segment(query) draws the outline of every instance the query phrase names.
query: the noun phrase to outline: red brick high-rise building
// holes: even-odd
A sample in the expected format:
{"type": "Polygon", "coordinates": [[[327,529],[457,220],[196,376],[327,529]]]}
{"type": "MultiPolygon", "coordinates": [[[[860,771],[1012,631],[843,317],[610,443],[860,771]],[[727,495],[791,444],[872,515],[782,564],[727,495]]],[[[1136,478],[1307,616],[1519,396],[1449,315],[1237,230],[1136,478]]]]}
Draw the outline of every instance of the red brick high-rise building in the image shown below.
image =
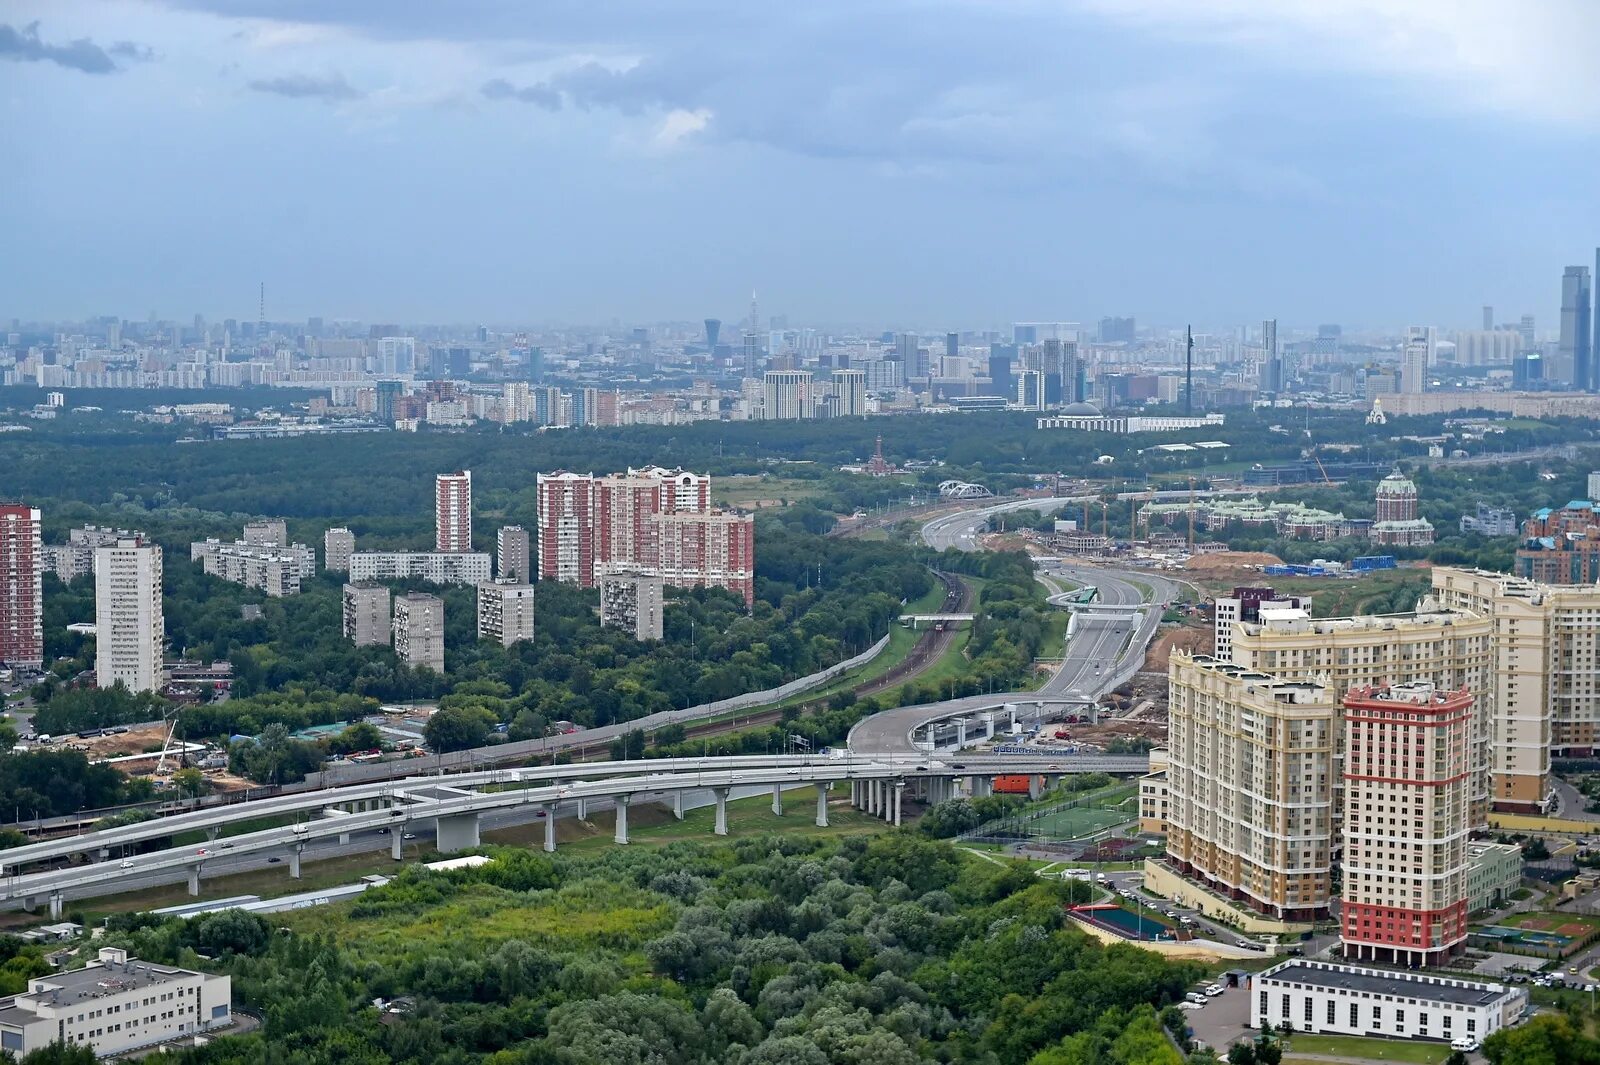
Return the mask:
{"type": "Polygon", "coordinates": [[[709,477],[684,471],[649,467],[604,477],[563,472],[538,476],[539,538],[539,571],[541,578],[567,581],[593,587],[598,574],[625,568],[662,577],[667,584],[680,587],[712,586],[727,588],[752,603],[754,571],[753,518],[711,507],[709,477]]]}
{"type": "Polygon", "coordinates": [[[0,661],[9,666],[39,667],[43,662],[42,613],[42,548],[39,510],[19,503],[0,503],[0,661]]]}
{"type": "Polygon", "coordinates": [[[1344,839],[1341,939],[1346,958],[1412,966],[1435,965],[1464,948],[1467,931],[1471,771],[1470,756],[1473,696],[1465,690],[1445,692],[1421,682],[1380,688],[1352,689],[1344,700],[1344,839]]]}
{"type": "Polygon", "coordinates": [[[463,553],[472,551],[472,495],[470,470],[436,475],[436,551],[446,553],[463,553]]]}

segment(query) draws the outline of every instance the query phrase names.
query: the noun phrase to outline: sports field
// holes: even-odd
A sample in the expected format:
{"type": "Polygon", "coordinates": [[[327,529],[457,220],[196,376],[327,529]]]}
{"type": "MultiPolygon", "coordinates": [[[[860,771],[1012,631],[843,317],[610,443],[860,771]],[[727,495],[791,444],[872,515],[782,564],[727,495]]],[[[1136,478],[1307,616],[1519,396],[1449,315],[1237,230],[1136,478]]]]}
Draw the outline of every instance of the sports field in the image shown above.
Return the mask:
{"type": "Polygon", "coordinates": [[[1048,814],[1028,822],[1029,829],[1036,834],[1057,839],[1079,839],[1127,821],[1129,816],[1121,811],[1095,808],[1069,808],[1048,814]]]}

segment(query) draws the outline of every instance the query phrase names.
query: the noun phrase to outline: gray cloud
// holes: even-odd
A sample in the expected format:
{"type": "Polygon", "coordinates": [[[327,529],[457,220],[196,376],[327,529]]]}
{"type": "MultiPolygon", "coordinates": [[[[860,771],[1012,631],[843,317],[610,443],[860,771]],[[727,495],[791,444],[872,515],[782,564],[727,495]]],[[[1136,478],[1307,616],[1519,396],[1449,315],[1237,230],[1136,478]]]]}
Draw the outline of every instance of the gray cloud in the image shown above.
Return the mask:
{"type": "Polygon", "coordinates": [[[558,110],[563,105],[560,93],[546,84],[541,84],[519,87],[502,78],[496,78],[485,83],[480,90],[483,96],[492,100],[513,100],[534,104],[549,110],[558,110]]]}
{"type": "Polygon", "coordinates": [[[337,102],[364,98],[365,92],[349,84],[343,76],[338,74],[325,77],[306,75],[290,75],[267,79],[260,79],[249,81],[249,88],[255,91],[297,99],[315,99],[327,102],[337,102]]]}
{"type": "Polygon", "coordinates": [[[113,57],[137,61],[147,61],[154,57],[148,46],[126,41],[118,42],[106,49],[87,38],[79,38],[60,44],[47,43],[39,36],[39,22],[32,22],[19,29],[9,24],[0,24],[0,58],[20,62],[46,62],[90,74],[109,74],[120,69],[113,57]]]}

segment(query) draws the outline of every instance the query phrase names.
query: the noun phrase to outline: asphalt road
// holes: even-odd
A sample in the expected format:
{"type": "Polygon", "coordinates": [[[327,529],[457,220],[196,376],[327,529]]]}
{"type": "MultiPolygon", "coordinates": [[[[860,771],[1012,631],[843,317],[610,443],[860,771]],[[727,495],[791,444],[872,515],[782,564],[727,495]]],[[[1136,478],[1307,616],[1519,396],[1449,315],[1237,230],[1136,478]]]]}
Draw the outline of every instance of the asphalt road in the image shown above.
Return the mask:
{"type": "MultiPolygon", "coordinates": [[[[910,737],[915,728],[928,721],[988,709],[1005,702],[1025,703],[1043,696],[1093,701],[1131,676],[1142,664],[1146,648],[1160,622],[1161,605],[1175,597],[1176,585],[1159,575],[1054,563],[1043,571],[1044,576],[1057,576],[1081,585],[1092,584],[1099,590],[1099,605],[1129,607],[1129,613],[1080,612],[1056,672],[1039,690],[985,695],[883,711],[859,723],[850,734],[849,747],[863,753],[908,753],[914,750],[910,737]],[[1147,609],[1136,611],[1147,595],[1134,581],[1150,589],[1156,601],[1147,609]]],[[[928,522],[922,531],[925,542],[938,549],[978,550],[978,537],[989,516],[997,512],[1064,505],[1072,500],[1060,499],[1027,499],[943,515],[928,522]]]]}

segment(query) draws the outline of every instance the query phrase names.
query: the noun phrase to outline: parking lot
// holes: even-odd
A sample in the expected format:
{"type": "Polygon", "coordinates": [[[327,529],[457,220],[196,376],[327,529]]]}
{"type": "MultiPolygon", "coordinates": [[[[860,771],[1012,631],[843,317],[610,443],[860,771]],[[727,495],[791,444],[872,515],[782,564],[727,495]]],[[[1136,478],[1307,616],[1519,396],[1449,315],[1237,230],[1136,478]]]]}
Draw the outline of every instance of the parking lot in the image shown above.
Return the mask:
{"type": "Polygon", "coordinates": [[[1230,988],[1223,994],[1209,999],[1206,1005],[1199,1009],[1185,1011],[1189,1026],[1194,1030],[1195,1038],[1216,1050],[1219,1057],[1225,1058],[1227,1047],[1236,1040],[1254,1034],[1248,1029],[1249,1015],[1249,991],[1242,988],[1230,988]]]}

